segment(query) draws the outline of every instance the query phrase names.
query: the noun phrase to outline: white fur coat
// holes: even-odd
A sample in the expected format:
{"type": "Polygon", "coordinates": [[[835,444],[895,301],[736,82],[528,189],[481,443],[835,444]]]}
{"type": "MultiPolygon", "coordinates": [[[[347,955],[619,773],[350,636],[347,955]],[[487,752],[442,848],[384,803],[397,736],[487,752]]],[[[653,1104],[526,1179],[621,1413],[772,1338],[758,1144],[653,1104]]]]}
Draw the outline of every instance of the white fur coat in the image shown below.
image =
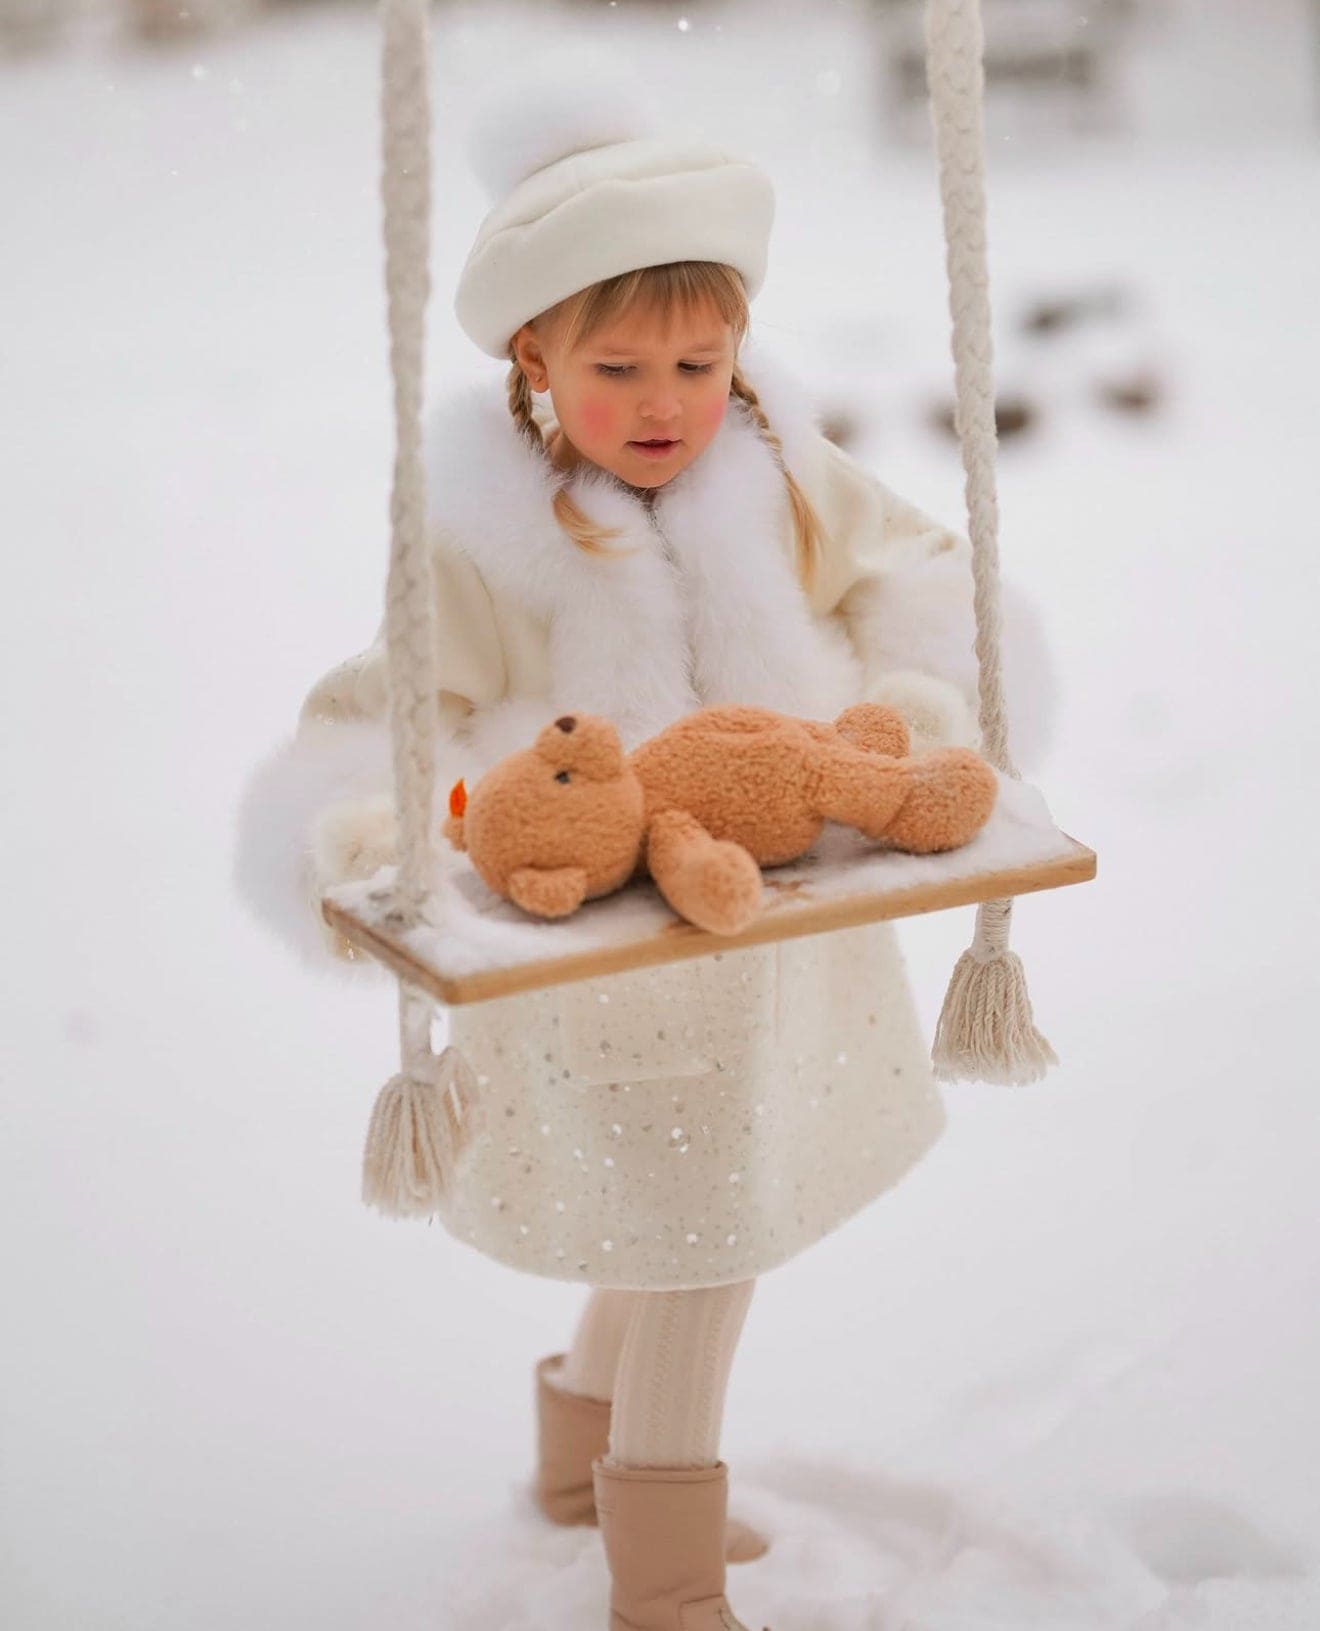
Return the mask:
{"type": "MultiPolygon", "coordinates": [[[[742,365],[783,445],[785,462],[821,516],[828,541],[810,596],[797,582],[790,511],[782,471],[742,404],[734,401],[716,438],[694,463],[659,490],[650,512],[636,493],[603,472],[581,468],[570,480],[573,498],[596,521],[618,530],[619,558],[583,553],[562,534],[550,509],[559,474],[516,433],[500,378],[454,393],[432,414],[427,445],[442,716],[446,728],[437,777],[437,809],[459,774],[470,781],[497,758],[528,744],[541,724],[567,710],[607,713],[630,747],[697,705],[741,701],[825,719],[860,699],[885,700],[908,716],[917,748],[943,742],[976,743],[974,629],[968,547],[924,516],[821,436],[808,395],[781,364],[749,347],[742,365]]],[[[241,895],[260,917],[321,966],[354,966],[332,957],[315,902],[327,884],[369,873],[392,858],[384,633],[367,650],[328,673],[309,694],[296,735],[254,772],[240,809],[237,877],[241,895]]],[[[1020,764],[1039,753],[1049,708],[1048,664],[1030,606],[1010,590],[1005,596],[1008,702],[1020,764]]]]}

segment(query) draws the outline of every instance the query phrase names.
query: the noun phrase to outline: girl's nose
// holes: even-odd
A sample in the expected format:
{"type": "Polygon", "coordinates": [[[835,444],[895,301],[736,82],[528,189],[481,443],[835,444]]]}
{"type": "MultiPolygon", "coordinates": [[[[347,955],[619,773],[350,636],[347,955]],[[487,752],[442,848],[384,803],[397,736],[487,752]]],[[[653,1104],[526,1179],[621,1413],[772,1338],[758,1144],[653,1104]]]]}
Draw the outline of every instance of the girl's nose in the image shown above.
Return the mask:
{"type": "Polygon", "coordinates": [[[640,408],[641,415],[645,418],[668,424],[678,417],[680,410],[680,402],[676,393],[672,391],[661,394],[656,394],[644,400],[640,408]]]}

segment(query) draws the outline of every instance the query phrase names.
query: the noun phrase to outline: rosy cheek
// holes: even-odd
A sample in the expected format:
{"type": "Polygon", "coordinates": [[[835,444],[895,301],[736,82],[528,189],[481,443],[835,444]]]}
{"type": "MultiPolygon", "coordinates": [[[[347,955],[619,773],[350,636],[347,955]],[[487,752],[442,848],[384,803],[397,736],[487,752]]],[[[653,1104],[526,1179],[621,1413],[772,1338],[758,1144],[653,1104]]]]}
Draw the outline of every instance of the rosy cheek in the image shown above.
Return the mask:
{"type": "Polygon", "coordinates": [[[607,400],[597,397],[588,397],[580,404],[579,413],[582,428],[594,438],[606,438],[616,429],[617,408],[607,400]]]}
{"type": "Polygon", "coordinates": [[[712,436],[719,428],[726,414],[728,406],[728,397],[721,396],[703,406],[699,422],[703,431],[712,436]]]}

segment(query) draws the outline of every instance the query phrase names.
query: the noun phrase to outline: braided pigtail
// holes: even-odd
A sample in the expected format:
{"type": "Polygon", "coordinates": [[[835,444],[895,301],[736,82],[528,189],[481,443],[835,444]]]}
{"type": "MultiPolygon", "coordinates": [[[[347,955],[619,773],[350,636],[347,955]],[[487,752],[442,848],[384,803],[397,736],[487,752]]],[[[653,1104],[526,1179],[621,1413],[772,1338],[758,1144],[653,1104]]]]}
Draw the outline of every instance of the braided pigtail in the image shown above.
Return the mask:
{"type": "MultiPolygon", "coordinates": [[[[561,483],[556,491],[552,507],[556,521],[576,546],[590,553],[618,556],[629,552],[608,548],[609,541],[621,536],[617,529],[603,527],[591,520],[569,496],[566,485],[561,483]]],[[[542,434],[533,414],[533,394],[529,382],[511,349],[511,365],[507,382],[508,404],[517,429],[539,455],[549,460],[542,434]]]]}
{"type": "Polygon", "coordinates": [[[824,542],[823,526],[814,508],[787,467],[780,439],[772,428],[756,393],[735,363],[731,381],[731,395],[746,406],[763,439],[770,448],[783,474],[788,492],[794,524],[798,578],[804,590],[809,590],[814,580],[817,565],[824,542]]]}
{"type": "Polygon", "coordinates": [[[544,453],[544,442],[540,430],[535,421],[533,410],[533,394],[527,377],[517,362],[513,361],[507,380],[507,391],[508,405],[518,431],[538,453],[544,453]]]}

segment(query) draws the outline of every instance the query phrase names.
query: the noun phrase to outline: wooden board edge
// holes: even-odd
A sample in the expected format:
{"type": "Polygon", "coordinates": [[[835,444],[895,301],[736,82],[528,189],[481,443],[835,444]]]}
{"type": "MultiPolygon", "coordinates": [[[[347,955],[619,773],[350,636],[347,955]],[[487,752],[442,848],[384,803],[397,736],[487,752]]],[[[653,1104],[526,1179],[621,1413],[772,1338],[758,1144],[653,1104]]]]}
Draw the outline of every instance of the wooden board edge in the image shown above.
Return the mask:
{"type": "Polygon", "coordinates": [[[654,966],[775,941],[910,916],[1091,881],[1097,873],[1096,853],[1065,834],[1075,847],[1071,853],[1047,861],[935,884],[925,883],[881,894],[873,892],[769,909],[748,929],[735,936],[717,936],[678,920],[646,938],[618,947],[594,948],[508,969],[490,970],[462,976],[445,976],[418,960],[412,952],[328,898],[322,901],[322,914],[330,925],[397,974],[447,1005],[457,1006],[638,968],[654,966]]]}

